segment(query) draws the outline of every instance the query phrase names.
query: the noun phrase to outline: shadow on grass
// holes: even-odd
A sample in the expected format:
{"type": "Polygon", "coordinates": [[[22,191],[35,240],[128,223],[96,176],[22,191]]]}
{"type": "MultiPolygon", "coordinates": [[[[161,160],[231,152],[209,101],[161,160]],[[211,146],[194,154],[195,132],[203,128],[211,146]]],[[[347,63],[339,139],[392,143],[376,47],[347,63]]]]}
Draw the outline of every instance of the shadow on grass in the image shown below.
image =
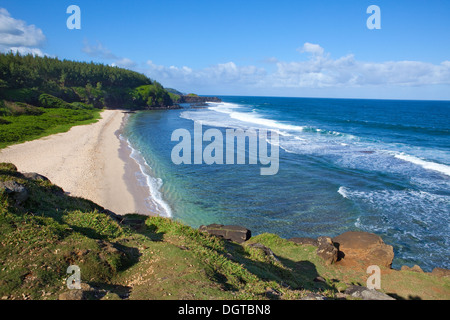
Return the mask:
{"type": "MultiPolygon", "coordinates": [[[[225,240],[223,249],[211,247],[208,238],[195,234],[185,234],[197,245],[210,250],[235,263],[227,268],[222,268],[211,265],[211,271],[210,275],[213,281],[222,285],[223,289],[229,291],[238,291],[239,289],[236,285],[230,284],[230,277],[244,284],[249,280],[245,274],[240,274],[241,268],[263,281],[273,281],[283,287],[298,290],[305,289],[313,292],[320,293],[325,290],[336,291],[332,286],[325,282],[317,282],[313,280],[320,277],[314,264],[308,261],[296,261],[266,253],[271,251],[264,250],[264,246],[257,248],[245,248],[240,244],[229,242],[225,240]],[[255,250],[260,250],[256,259],[253,255],[255,250]]],[[[67,213],[75,211],[88,214],[96,210],[109,216],[121,226],[126,226],[153,241],[164,242],[164,233],[159,230],[158,225],[151,224],[147,225],[145,222],[148,217],[137,215],[118,216],[111,212],[104,209],[91,201],[66,195],[62,189],[48,182],[29,179],[15,172],[1,170],[4,175],[9,175],[13,179],[20,179],[23,184],[24,180],[31,195],[22,208],[16,208],[19,213],[36,215],[51,218],[62,225],[67,225],[74,231],[93,239],[104,240],[108,237],[101,229],[88,226],[79,226],[65,218],[67,213]]],[[[139,261],[139,252],[137,248],[125,246],[121,244],[113,243],[114,247],[125,254],[127,258],[122,265],[121,270],[125,270],[139,261]]],[[[277,299],[277,294],[266,294],[270,299],[277,299]]],[[[114,235],[113,231],[110,235],[114,235]]]]}
{"type": "MultiPolygon", "coordinates": [[[[235,261],[244,265],[247,270],[262,280],[269,281],[274,281],[284,287],[296,290],[300,290],[304,289],[316,293],[320,293],[326,290],[335,291],[337,290],[325,282],[316,282],[315,279],[321,278],[315,266],[311,261],[297,261],[277,256],[272,253],[274,257],[266,256],[269,261],[265,262],[252,260],[250,254],[239,244],[228,242],[226,247],[228,252],[232,254],[235,253],[234,258],[235,261]]],[[[250,250],[261,250],[257,248],[250,250]]],[[[262,254],[265,254],[262,249],[262,254]]]]}
{"type": "Polygon", "coordinates": [[[387,295],[392,297],[393,298],[397,300],[422,300],[422,298],[418,296],[407,295],[409,296],[406,298],[397,294],[393,293],[387,293],[387,295]]]}
{"type": "MultiPolygon", "coordinates": [[[[326,290],[333,292],[338,292],[333,286],[325,281],[317,281],[320,277],[315,265],[309,261],[296,261],[276,256],[273,253],[270,249],[260,244],[256,246],[248,246],[224,240],[224,244],[223,249],[213,245],[208,239],[208,237],[201,234],[185,234],[186,237],[194,237],[190,240],[208,250],[215,252],[230,261],[235,263],[235,265],[230,265],[226,268],[219,268],[213,263],[212,267],[208,274],[212,280],[221,285],[224,290],[229,291],[239,291],[240,285],[230,283],[230,277],[234,277],[234,282],[238,281],[241,285],[245,285],[249,281],[245,274],[241,274],[239,269],[242,268],[260,280],[267,282],[275,282],[282,287],[288,288],[294,290],[306,290],[319,294],[326,290]]],[[[166,232],[161,230],[157,224],[151,223],[146,226],[146,231],[142,233],[151,239],[158,241],[162,241],[166,232]]],[[[279,295],[273,293],[273,288],[269,288],[265,295],[268,299],[280,299],[279,295]]],[[[178,230],[173,234],[178,234],[183,231],[178,230]]],[[[208,257],[202,256],[202,259],[208,260],[208,257]]]]}

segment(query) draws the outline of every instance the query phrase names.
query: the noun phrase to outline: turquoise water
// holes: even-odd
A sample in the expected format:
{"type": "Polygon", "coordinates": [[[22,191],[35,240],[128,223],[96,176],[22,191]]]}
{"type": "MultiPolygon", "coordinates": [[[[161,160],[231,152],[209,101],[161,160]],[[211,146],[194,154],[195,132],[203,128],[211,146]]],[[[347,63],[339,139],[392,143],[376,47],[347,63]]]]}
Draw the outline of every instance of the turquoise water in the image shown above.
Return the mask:
{"type": "Polygon", "coordinates": [[[255,234],[266,232],[276,233],[285,238],[299,236],[316,237],[322,235],[334,236],[349,230],[361,230],[379,234],[385,242],[394,246],[395,254],[394,267],[417,264],[429,271],[435,267],[449,268],[450,158],[450,102],[287,98],[251,97],[221,97],[224,103],[210,103],[208,108],[186,108],[179,110],[141,112],[130,116],[124,135],[135,150],[134,157],[140,164],[154,199],[154,205],[161,215],[169,216],[195,227],[209,223],[238,224],[248,227],[255,234]],[[171,141],[172,131],[181,128],[189,130],[193,136],[194,122],[203,124],[203,129],[216,128],[225,133],[226,128],[259,129],[271,129],[279,134],[280,157],[279,172],[272,176],[260,176],[261,165],[174,165],[171,160],[172,148],[179,143],[171,141]]]}

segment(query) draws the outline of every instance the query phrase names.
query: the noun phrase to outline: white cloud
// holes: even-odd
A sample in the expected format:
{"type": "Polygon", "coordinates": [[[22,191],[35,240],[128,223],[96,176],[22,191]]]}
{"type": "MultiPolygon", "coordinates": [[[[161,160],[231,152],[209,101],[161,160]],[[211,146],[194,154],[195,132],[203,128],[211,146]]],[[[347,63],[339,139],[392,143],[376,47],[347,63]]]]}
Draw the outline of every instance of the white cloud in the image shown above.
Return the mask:
{"type": "Polygon", "coordinates": [[[115,62],[110,65],[115,66],[117,66],[123,68],[128,68],[128,69],[132,68],[136,66],[136,63],[130,59],[126,58],[121,58],[115,61],[115,62]]]}
{"type": "Polygon", "coordinates": [[[29,53],[41,56],[45,54],[38,48],[42,46],[46,39],[41,29],[40,29],[33,25],[29,25],[24,21],[13,18],[7,10],[3,8],[0,8],[0,51],[5,52],[12,51],[27,54],[29,53]]]}
{"type": "Polygon", "coordinates": [[[307,61],[297,62],[281,62],[277,63],[277,69],[274,73],[270,75],[268,80],[276,86],[287,87],[301,87],[318,88],[322,87],[367,86],[387,85],[404,86],[417,86],[441,84],[450,84],[450,65],[446,62],[436,65],[429,63],[417,61],[391,61],[375,63],[376,62],[365,62],[356,60],[353,55],[349,55],[336,59],[329,58],[329,55],[323,56],[323,52],[316,47],[308,46],[308,52],[313,52],[321,57],[314,56],[307,61]]]}
{"type": "Polygon", "coordinates": [[[352,54],[334,59],[318,44],[306,43],[298,51],[303,54],[309,54],[309,59],[300,61],[280,61],[274,57],[262,63],[270,63],[276,67],[271,73],[264,68],[253,66],[239,66],[232,62],[223,63],[197,70],[186,67],[164,66],[156,64],[149,60],[144,68],[140,70],[152,78],[158,80],[166,86],[178,88],[185,91],[215,92],[225,94],[267,94],[288,93],[294,95],[300,92],[304,94],[326,92],[334,94],[341,92],[353,92],[357,93],[370,92],[389,92],[390,97],[395,97],[395,92],[416,92],[417,87],[424,92],[435,94],[434,88],[450,87],[450,61],[445,61],[439,64],[435,64],[418,61],[398,61],[372,62],[360,61],[352,54]]]}
{"type": "Polygon", "coordinates": [[[31,55],[43,57],[43,56],[48,55],[44,53],[41,49],[37,48],[19,47],[9,47],[7,51],[11,51],[15,53],[17,52],[21,54],[22,55],[26,55],[31,54],[31,55]]]}
{"type": "Polygon", "coordinates": [[[324,54],[324,49],[319,45],[306,42],[303,46],[303,47],[297,50],[303,53],[303,52],[312,53],[313,55],[317,55],[320,56],[324,54]]]}
{"type": "Polygon", "coordinates": [[[274,64],[278,62],[278,59],[274,57],[271,57],[267,58],[261,61],[268,64],[274,64]]]}
{"type": "Polygon", "coordinates": [[[172,66],[168,67],[156,64],[149,60],[142,71],[152,78],[162,83],[168,87],[175,87],[180,89],[189,91],[189,88],[211,88],[215,86],[226,86],[229,88],[244,87],[256,85],[263,79],[266,74],[264,69],[253,66],[238,66],[233,62],[222,63],[199,70],[194,70],[186,66],[180,67],[172,66]]]}
{"type": "Polygon", "coordinates": [[[84,40],[84,44],[82,50],[86,54],[91,57],[96,58],[103,60],[114,60],[110,65],[112,66],[116,66],[124,68],[134,68],[137,64],[132,60],[125,57],[120,57],[116,55],[112,52],[100,42],[98,40],[95,45],[91,45],[87,40],[84,40]]]}
{"type": "Polygon", "coordinates": [[[219,90],[231,93],[235,90],[249,94],[256,91],[261,94],[267,91],[273,92],[273,88],[284,89],[307,89],[343,88],[404,87],[439,85],[450,85],[450,61],[445,61],[438,65],[417,61],[403,61],[369,62],[359,61],[352,55],[347,55],[333,60],[319,44],[305,43],[299,51],[312,54],[307,61],[295,61],[289,62],[279,61],[275,58],[270,59],[276,66],[275,70],[270,73],[263,68],[252,66],[238,66],[233,62],[222,63],[204,69],[194,70],[188,67],[167,67],[148,61],[146,67],[142,71],[152,78],[157,80],[168,86],[179,88],[186,91],[199,90],[219,90]]]}
{"type": "Polygon", "coordinates": [[[92,57],[109,60],[113,59],[115,60],[119,59],[117,56],[113,54],[110,50],[103,46],[103,44],[98,41],[97,41],[96,45],[92,45],[86,40],[84,40],[84,45],[82,49],[82,51],[92,57]]]}

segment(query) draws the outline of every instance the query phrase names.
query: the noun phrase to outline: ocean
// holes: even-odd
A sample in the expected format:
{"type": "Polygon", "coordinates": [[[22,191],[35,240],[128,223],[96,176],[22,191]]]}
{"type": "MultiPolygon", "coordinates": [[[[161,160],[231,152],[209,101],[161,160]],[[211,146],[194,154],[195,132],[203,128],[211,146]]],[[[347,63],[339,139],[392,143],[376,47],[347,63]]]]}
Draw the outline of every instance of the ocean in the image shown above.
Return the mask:
{"type": "Polygon", "coordinates": [[[137,180],[149,188],[149,211],[181,221],[194,227],[213,223],[242,225],[250,229],[254,235],[268,232],[277,234],[283,238],[302,237],[334,236],[350,230],[368,231],[380,235],[386,243],[394,247],[395,256],[393,268],[417,264],[429,272],[435,267],[450,268],[449,254],[450,176],[450,101],[412,101],[224,96],[221,103],[209,103],[207,107],[197,108],[186,106],[179,110],[137,112],[129,117],[123,135],[133,149],[132,156],[140,165],[141,171],[136,173],[137,180]],[[224,133],[227,128],[274,130],[279,136],[279,169],[277,174],[264,176],[260,174],[261,165],[174,164],[171,159],[172,149],[179,143],[170,139],[176,129],[185,129],[194,135],[194,123],[201,123],[204,131],[214,127],[224,133]]]}

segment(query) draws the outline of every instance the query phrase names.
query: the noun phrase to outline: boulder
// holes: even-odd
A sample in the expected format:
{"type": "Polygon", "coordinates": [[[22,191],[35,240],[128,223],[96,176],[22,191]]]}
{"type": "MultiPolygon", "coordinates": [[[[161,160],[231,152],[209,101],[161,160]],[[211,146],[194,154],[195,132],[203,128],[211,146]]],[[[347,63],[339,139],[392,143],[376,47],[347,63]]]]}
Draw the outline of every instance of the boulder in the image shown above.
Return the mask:
{"type": "Polygon", "coordinates": [[[200,226],[199,231],[206,232],[213,235],[224,238],[224,239],[233,241],[238,243],[242,243],[246,241],[251,238],[251,231],[241,226],[231,225],[212,224],[207,226],[200,226]]]}
{"type": "Polygon", "coordinates": [[[333,242],[331,238],[322,236],[317,239],[318,247],[316,251],[317,255],[323,259],[325,263],[329,265],[334,263],[337,261],[338,257],[338,251],[333,242]]]}
{"type": "Polygon", "coordinates": [[[318,246],[318,242],[316,239],[305,237],[293,237],[295,238],[291,238],[287,241],[289,241],[302,245],[307,245],[318,246]]]}
{"type": "Polygon", "coordinates": [[[85,283],[81,283],[81,289],[72,289],[62,293],[58,296],[59,301],[60,300],[90,300],[94,299],[97,293],[90,285],[85,283]]]}
{"type": "Polygon", "coordinates": [[[86,300],[85,292],[81,290],[78,290],[74,289],[74,290],[67,291],[60,294],[59,295],[58,299],[61,300],[86,300]]]}
{"type": "Polygon", "coordinates": [[[361,299],[366,300],[396,300],[393,298],[385,294],[380,292],[373,289],[369,289],[365,287],[353,285],[352,285],[345,290],[345,294],[352,296],[352,297],[361,299]]]}
{"type": "Polygon", "coordinates": [[[34,172],[30,172],[32,173],[22,173],[22,174],[25,178],[30,179],[36,181],[51,181],[46,177],[44,176],[34,172]]]}
{"type": "Polygon", "coordinates": [[[345,262],[355,262],[364,264],[364,266],[375,265],[387,267],[391,267],[394,256],[393,247],[384,243],[381,237],[371,233],[350,231],[342,234],[334,238],[333,240],[339,251],[339,258],[345,262]]]}
{"type": "Polygon", "coordinates": [[[24,202],[28,199],[29,195],[29,193],[25,186],[15,181],[3,181],[5,182],[0,182],[0,191],[4,190],[8,196],[15,200],[17,204],[20,204],[24,202]]]}

